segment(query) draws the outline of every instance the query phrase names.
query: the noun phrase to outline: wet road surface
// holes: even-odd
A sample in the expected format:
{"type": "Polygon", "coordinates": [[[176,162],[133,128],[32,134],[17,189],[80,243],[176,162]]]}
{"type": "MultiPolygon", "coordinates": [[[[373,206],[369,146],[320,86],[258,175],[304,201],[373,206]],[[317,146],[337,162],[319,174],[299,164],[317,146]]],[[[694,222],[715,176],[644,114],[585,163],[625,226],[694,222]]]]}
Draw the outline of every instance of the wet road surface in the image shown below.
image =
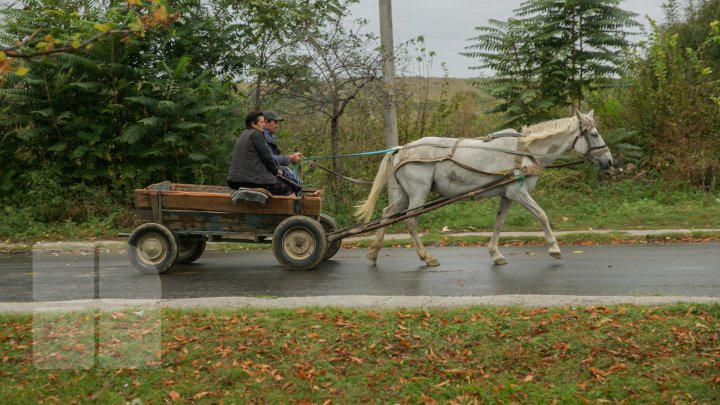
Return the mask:
{"type": "Polygon", "coordinates": [[[163,299],[236,296],[277,297],[340,295],[427,296],[482,296],[512,294],[626,296],[720,296],[720,243],[694,244],[583,246],[563,246],[563,260],[550,259],[543,247],[500,248],[510,263],[504,266],[493,266],[485,247],[464,248],[454,247],[429,249],[442,263],[437,267],[427,267],[417,257],[414,249],[390,248],[381,251],[377,266],[371,266],[365,257],[366,249],[343,249],[332,259],[322,263],[315,271],[299,272],[286,271],[278,264],[270,251],[208,251],[194,264],[176,266],[161,276],[140,275],[129,265],[126,255],[88,252],[0,256],[0,302],[54,301],[99,298],[138,298],[163,299]]]}

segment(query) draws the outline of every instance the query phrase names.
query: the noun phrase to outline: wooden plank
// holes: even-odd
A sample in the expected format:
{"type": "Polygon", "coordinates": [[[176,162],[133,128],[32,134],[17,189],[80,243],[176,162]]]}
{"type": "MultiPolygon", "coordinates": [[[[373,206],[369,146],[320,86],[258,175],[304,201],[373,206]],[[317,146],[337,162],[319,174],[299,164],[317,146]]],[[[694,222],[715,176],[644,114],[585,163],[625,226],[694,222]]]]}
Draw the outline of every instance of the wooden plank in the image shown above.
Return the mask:
{"type": "Polygon", "coordinates": [[[159,193],[157,193],[150,197],[150,204],[153,221],[162,224],[161,208],[160,205],[161,202],[159,193]]]}
{"type": "MultiPolygon", "coordinates": [[[[255,236],[271,236],[278,224],[292,215],[281,215],[243,214],[219,212],[168,210],[163,210],[163,225],[172,231],[211,232],[225,232],[240,233],[255,236]]],[[[153,222],[154,218],[151,209],[139,209],[137,213],[139,222],[153,222]]]]}
{"type": "MultiPolygon", "coordinates": [[[[300,198],[289,196],[274,196],[267,201],[264,206],[254,202],[240,201],[233,205],[229,195],[225,194],[192,192],[163,191],[162,195],[163,201],[163,208],[173,210],[184,210],[263,214],[294,215],[300,214],[301,205],[304,216],[320,216],[322,201],[322,197],[306,197],[304,203],[300,205],[300,198]]],[[[149,190],[135,190],[135,204],[137,209],[152,208],[152,201],[157,198],[157,191],[149,190]]]]}
{"type": "Polygon", "coordinates": [[[182,184],[175,183],[172,187],[172,191],[189,192],[198,192],[211,193],[226,194],[231,195],[236,190],[230,189],[232,188],[226,186],[208,185],[182,184]]]}

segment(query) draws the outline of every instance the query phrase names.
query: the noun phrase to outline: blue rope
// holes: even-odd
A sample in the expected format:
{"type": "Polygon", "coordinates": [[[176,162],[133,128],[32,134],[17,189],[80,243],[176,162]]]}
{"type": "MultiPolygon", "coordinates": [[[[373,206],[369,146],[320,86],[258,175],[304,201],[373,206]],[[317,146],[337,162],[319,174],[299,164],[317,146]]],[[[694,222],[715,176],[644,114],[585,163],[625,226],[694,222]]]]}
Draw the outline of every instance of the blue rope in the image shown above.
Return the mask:
{"type": "Polygon", "coordinates": [[[359,156],[363,156],[388,153],[396,149],[387,149],[383,150],[367,152],[348,154],[332,156],[316,157],[310,157],[302,158],[302,160],[314,161],[323,160],[327,160],[337,158],[352,157],[359,156]]]}

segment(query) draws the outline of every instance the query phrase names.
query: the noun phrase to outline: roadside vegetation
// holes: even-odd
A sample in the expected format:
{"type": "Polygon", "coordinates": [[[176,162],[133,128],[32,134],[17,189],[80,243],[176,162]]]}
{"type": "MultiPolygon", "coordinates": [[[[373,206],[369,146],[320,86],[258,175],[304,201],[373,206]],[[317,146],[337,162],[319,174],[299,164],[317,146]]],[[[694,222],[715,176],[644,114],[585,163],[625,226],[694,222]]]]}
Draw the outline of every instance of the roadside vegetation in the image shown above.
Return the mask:
{"type": "MultiPolygon", "coordinates": [[[[46,240],[112,238],[133,228],[133,190],[162,181],[224,185],[229,153],[245,112],[255,108],[276,110],[285,116],[278,140],[286,151],[301,150],[306,157],[383,150],[379,65],[376,56],[377,37],[362,34],[362,22],[350,26],[347,1],[208,2],[109,2],[106,8],[90,3],[59,7],[55,0],[33,0],[21,8],[0,9],[0,219],[0,240],[12,242],[46,240]],[[314,64],[326,55],[312,51],[336,46],[335,58],[314,64]],[[319,77],[344,77],[343,88],[319,77]]],[[[594,0],[567,14],[553,2],[534,0],[525,2],[511,21],[478,22],[478,36],[468,39],[467,56],[476,60],[479,68],[493,68],[497,75],[471,80],[427,76],[431,66],[438,63],[420,36],[398,46],[398,64],[403,74],[398,86],[399,137],[402,144],[424,136],[475,137],[503,128],[571,115],[570,106],[595,110],[597,125],[615,157],[616,171],[611,175],[599,174],[588,165],[545,172],[534,195],[557,230],[669,228],[719,228],[720,136],[720,0],[703,0],[684,4],[668,0],[666,23],[652,25],[646,40],[632,46],[624,35],[637,29],[639,17],[625,12],[612,0],[594,0]],[[551,37],[542,21],[566,27],[570,36],[551,37]],[[514,71],[507,59],[527,62],[526,70],[514,71]],[[507,48],[519,36],[526,42],[511,53],[507,48]],[[593,47],[602,48],[601,60],[590,60],[593,47]],[[597,8],[599,22],[578,17],[592,14],[597,8]],[[603,29],[613,29],[612,37],[604,36],[603,29]]],[[[424,232],[491,230],[496,202],[459,203],[424,216],[419,224],[424,232]]],[[[351,210],[369,191],[305,164],[301,171],[307,185],[326,189],[325,211],[343,225],[355,224],[351,210]]],[[[379,156],[326,161],[332,169],[366,181],[375,177],[379,156]]],[[[536,221],[520,208],[512,208],[504,230],[538,230],[536,221]]]]}
{"type": "MultiPolygon", "coordinates": [[[[31,315],[0,315],[0,376],[0,395],[17,403],[93,401],[105,403],[246,403],[255,402],[323,404],[357,402],[402,403],[537,403],[570,402],[717,403],[720,399],[719,305],[675,305],[659,307],[603,306],[556,308],[498,308],[363,310],[312,308],[280,310],[192,311],[164,310],[155,328],[162,328],[162,348],[137,369],[111,369],[98,367],[99,356],[115,355],[115,361],[123,361],[116,353],[139,353],[126,350],[149,334],[132,332],[147,326],[132,309],[107,314],[128,333],[108,335],[100,327],[94,338],[102,349],[88,369],[69,370],[36,368],[92,353],[95,347],[75,344],[33,353],[33,325],[31,315]]],[[[91,318],[69,314],[79,318],[55,329],[58,336],[82,336],[93,328],[83,328],[91,318]]]]}

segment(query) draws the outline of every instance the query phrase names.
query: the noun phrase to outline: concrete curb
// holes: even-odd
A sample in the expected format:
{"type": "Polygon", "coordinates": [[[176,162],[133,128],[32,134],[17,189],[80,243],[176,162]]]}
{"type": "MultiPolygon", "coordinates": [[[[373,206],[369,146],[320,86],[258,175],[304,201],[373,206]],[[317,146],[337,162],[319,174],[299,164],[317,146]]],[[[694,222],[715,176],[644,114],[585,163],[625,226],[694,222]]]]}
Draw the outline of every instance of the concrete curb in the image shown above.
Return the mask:
{"type": "Polygon", "coordinates": [[[328,296],[269,298],[243,297],[224,297],[160,300],[126,300],[116,299],[40,302],[0,303],[0,313],[67,312],[91,309],[108,310],[118,310],[124,308],[139,308],[143,307],[175,309],[218,309],[265,308],[286,309],[316,307],[327,307],[371,309],[416,308],[454,308],[480,306],[565,307],[628,304],[628,305],[653,306],[679,303],[720,304],[720,297],[644,296],[581,296],[559,295],[513,295],[453,297],[413,296],[382,296],[355,295],[351,296],[328,296]]]}
{"type": "MultiPolygon", "coordinates": [[[[100,240],[96,241],[68,241],[25,243],[0,242],[0,255],[5,251],[20,250],[29,251],[39,247],[45,250],[70,250],[85,247],[89,244],[93,244],[98,247],[115,250],[126,246],[126,240],[100,240]]],[[[720,229],[711,229],[659,229],[637,230],[619,230],[595,229],[568,231],[554,231],[555,236],[579,234],[618,234],[632,236],[649,236],[671,234],[716,233],[720,233],[720,229]]],[[[544,233],[540,231],[534,232],[515,232],[510,231],[501,233],[501,238],[528,237],[544,237],[544,233]]],[[[452,237],[491,237],[493,232],[448,232],[443,234],[452,237]]],[[[369,233],[343,239],[344,242],[354,242],[374,239],[374,233],[369,233]]],[[[410,235],[406,233],[385,234],[385,240],[410,239],[410,235]]],[[[213,242],[209,242],[208,249],[217,245],[213,242]]],[[[421,232],[421,236],[426,235],[421,232]]]]}

